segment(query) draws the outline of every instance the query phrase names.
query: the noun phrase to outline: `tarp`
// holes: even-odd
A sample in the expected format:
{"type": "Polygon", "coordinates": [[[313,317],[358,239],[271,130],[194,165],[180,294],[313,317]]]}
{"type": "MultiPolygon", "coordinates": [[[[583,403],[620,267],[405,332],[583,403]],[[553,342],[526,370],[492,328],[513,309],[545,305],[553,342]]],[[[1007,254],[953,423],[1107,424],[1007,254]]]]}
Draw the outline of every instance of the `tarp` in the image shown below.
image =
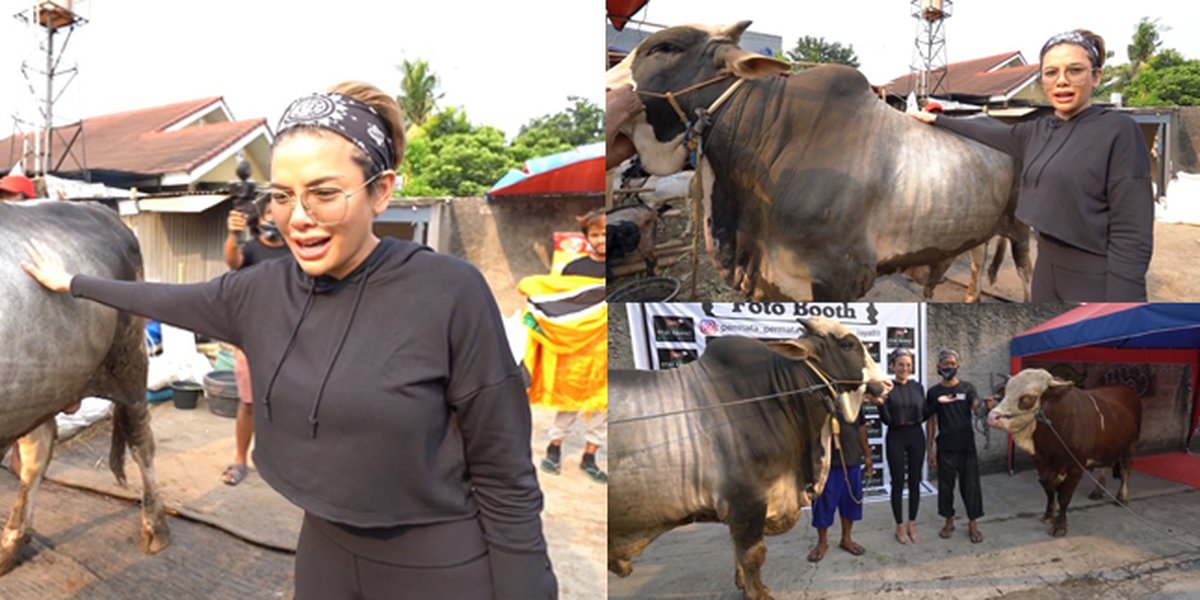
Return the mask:
{"type": "Polygon", "coordinates": [[[607,16],[613,27],[618,31],[622,30],[628,19],[639,11],[647,4],[649,0],[606,0],[606,8],[607,16]]]}
{"type": "Polygon", "coordinates": [[[1134,349],[1200,349],[1200,303],[1164,303],[1148,304],[1110,303],[1083,305],[1014,337],[1011,343],[1011,352],[1014,357],[1087,346],[1134,349]]]}
{"type": "Polygon", "coordinates": [[[560,195],[599,194],[604,193],[605,177],[605,143],[599,142],[568,151],[526,161],[524,170],[511,170],[486,193],[486,197],[490,200],[502,197],[560,195]]]}

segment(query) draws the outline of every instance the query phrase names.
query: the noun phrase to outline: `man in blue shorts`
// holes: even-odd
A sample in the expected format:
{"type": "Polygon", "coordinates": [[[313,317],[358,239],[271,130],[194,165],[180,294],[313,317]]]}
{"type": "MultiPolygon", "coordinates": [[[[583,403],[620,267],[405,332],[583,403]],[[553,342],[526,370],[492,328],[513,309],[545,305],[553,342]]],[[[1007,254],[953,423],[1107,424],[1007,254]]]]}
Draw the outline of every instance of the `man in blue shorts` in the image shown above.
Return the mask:
{"type": "Polygon", "coordinates": [[[828,548],[827,533],[834,520],[835,510],[841,517],[841,535],[840,548],[856,556],[863,554],[866,549],[852,540],[851,533],[854,522],[862,519],[863,486],[862,479],[864,461],[868,477],[874,470],[862,410],[857,420],[853,423],[846,423],[839,414],[835,417],[840,428],[837,438],[840,443],[840,452],[836,445],[832,448],[832,466],[822,494],[817,497],[812,508],[812,525],[818,530],[818,543],[810,551],[807,558],[810,562],[818,562],[823,559],[828,548]]]}

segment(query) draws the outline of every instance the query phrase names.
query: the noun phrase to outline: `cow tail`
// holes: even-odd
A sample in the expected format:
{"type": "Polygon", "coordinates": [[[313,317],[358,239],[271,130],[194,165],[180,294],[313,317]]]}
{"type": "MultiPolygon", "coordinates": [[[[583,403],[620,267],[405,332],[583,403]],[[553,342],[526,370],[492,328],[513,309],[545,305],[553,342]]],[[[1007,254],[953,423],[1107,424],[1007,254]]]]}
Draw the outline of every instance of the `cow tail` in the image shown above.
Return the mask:
{"type": "MultiPolygon", "coordinates": [[[[1005,250],[1008,244],[1007,238],[999,237],[997,247],[993,259],[988,269],[988,278],[990,285],[995,285],[997,280],[998,273],[1001,267],[1005,254],[1005,250]]],[[[1014,256],[1014,261],[1016,260],[1014,256]]]]}
{"type": "Polygon", "coordinates": [[[118,402],[113,402],[112,439],[109,458],[109,466],[117,481],[122,486],[126,485],[126,479],[124,468],[125,451],[130,435],[130,420],[131,416],[128,407],[118,402]]]}

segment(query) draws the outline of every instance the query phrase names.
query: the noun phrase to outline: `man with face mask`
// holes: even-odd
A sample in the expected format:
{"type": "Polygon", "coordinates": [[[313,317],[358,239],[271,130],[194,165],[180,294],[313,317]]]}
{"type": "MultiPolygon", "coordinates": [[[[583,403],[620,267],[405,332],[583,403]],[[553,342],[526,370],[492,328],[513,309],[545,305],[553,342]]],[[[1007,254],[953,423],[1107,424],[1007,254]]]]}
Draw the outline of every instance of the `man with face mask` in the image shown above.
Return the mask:
{"type": "Polygon", "coordinates": [[[980,543],[984,538],[977,526],[977,519],[983,516],[979,471],[971,417],[979,401],[975,387],[970,383],[958,379],[959,357],[955,350],[944,349],[938,352],[938,371],[941,381],[928,389],[926,405],[932,407],[933,412],[928,421],[927,430],[928,457],[931,469],[936,467],[938,479],[938,512],[946,521],[939,534],[942,539],[949,538],[954,530],[954,486],[957,478],[969,521],[968,536],[973,543],[980,543]]]}
{"type": "MultiPolygon", "coordinates": [[[[224,260],[231,270],[244,269],[263,262],[281,258],[291,260],[291,252],[287,247],[279,230],[269,217],[258,219],[235,209],[230,211],[227,221],[228,234],[224,246],[224,260]],[[250,238],[244,243],[240,242],[248,232],[250,238]]],[[[234,462],[227,466],[222,475],[222,480],[228,485],[236,485],[244,479],[249,471],[247,457],[254,430],[253,419],[253,402],[248,364],[244,354],[235,348],[235,374],[240,402],[236,419],[236,452],[234,462]]]]}

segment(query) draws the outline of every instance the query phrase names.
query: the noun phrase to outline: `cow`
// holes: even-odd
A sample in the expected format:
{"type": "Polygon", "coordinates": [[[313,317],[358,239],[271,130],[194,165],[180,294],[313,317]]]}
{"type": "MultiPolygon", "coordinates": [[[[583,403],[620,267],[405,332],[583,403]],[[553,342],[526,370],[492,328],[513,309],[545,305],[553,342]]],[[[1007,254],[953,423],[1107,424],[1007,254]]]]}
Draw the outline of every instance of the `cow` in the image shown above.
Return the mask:
{"type": "Polygon", "coordinates": [[[32,525],[36,492],[48,465],[56,432],[54,415],[88,396],[100,396],[114,400],[109,466],[119,482],[125,484],[124,455],[127,446],[142,475],[141,550],[152,555],[169,545],[170,536],[157,490],[153,466],[154,442],[146,400],[147,361],[142,320],[96,303],[50,293],[18,266],[25,257],[22,242],[33,240],[46,252],[58,256],[69,271],[116,279],[134,280],[141,277],[142,261],[137,240],[115,211],[98,204],[51,201],[0,204],[0,338],[5,342],[0,354],[0,454],[15,442],[21,464],[17,497],[0,540],[0,575],[14,568],[32,525]]]}
{"type": "Polygon", "coordinates": [[[695,161],[702,178],[706,248],[722,276],[736,289],[753,299],[843,301],[863,297],[878,276],[926,265],[935,284],[955,257],[998,234],[1010,239],[1019,272],[1028,289],[1030,229],[1015,218],[1018,164],[1012,157],[952,133],[917,122],[881,102],[860,72],[844,65],[824,65],[784,78],[790,65],[736,46],[749,21],[727,27],[677,26],[653,33],[607,75],[607,87],[634,84],[646,110],[621,128],[634,143],[644,169],[657,176],[676,172],[695,161]]]}
{"type": "Polygon", "coordinates": [[[798,521],[800,510],[821,493],[830,467],[831,421],[835,409],[848,421],[856,420],[864,392],[878,396],[889,384],[854,333],[835,321],[816,318],[804,322],[806,334],[798,339],[766,343],[749,338],[719,337],[709,342],[699,360],[667,371],[611,370],[609,374],[610,460],[608,538],[609,570],[622,577],[632,573],[631,561],[661,534],[696,520],[728,524],[735,551],[735,583],[748,599],[772,598],[759,573],[767,555],[763,536],[786,533],[798,521]]]}
{"type": "MultiPolygon", "coordinates": [[[[1084,389],[1077,388],[1073,382],[1058,379],[1044,369],[1024,369],[1006,382],[1003,401],[988,413],[988,424],[1011,434],[1016,445],[1033,456],[1040,481],[1048,499],[1043,521],[1050,525],[1049,534],[1058,538],[1067,534],[1067,509],[1085,468],[1110,467],[1121,480],[1117,501],[1121,504],[1128,502],[1128,486],[1134,446],[1140,434],[1142,408],[1137,392],[1121,384],[1084,389]]],[[[1104,490],[1098,487],[1091,497],[1098,498],[1104,490]]]]}

